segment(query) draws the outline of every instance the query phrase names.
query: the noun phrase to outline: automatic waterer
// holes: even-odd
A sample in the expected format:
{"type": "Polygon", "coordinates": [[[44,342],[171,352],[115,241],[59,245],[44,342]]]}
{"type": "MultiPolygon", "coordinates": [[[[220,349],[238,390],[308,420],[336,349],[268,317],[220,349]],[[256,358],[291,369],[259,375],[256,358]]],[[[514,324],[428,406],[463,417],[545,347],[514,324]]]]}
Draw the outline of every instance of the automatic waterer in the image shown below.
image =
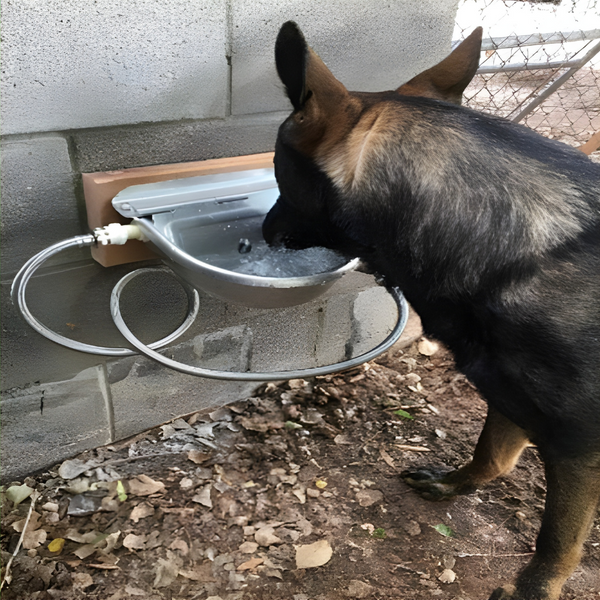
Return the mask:
{"type": "Polygon", "coordinates": [[[136,353],[128,348],[110,348],[91,345],[69,339],[50,330],[31,314],[26,301],[27,284],[36,271],[50,258],[68,248],[85,246],[96,247],[127,244],[131,240],[141,240],[155,251],[169,270],[177,277],[188,296],[188,314],[178,329],[163,339],[148,345],[136,338],[124,322],[119,305],[121,292],[130,280],[149,269],[136,269],[117,282],[111,296],[111,314],[118,329],[138,352],[170,368],[193,375],[210,378],[249,381],[279,380],[320,375],[354,367],[376,357],[395,343],[403,331],[409,313],[406,301],[397,289],[390,290],[398,308],[398,321],[386,339],[370,351],[352,359],[326,366],[298,370],[259,373],[221,371],[185,365],[156,352],[182,335],[192,325],[199,310],[199,289],[228,302],[252,307],[276,309],[308,302],[323,294],[334,282],[357,266],[358,259],[349,260],[327,251],[302,264],[298,254],[290,251],[277,255],[268,249],[261,235],[262,221],[279,196],[272,166],[153,182],[126,187],[114,196],[111,204],[121,216],[132,221],[127,224],[114,223],[95,229],[93,234],[74,237],[47,248],[28,261],[16,276],[11,290],[13,301],[28,324],[48,339],[75,350],[106,356],[126,356],[136,353]],[[259,272],[252,270],[261,261],[259,272]],[[274,266],[274,260],[286,269],[274,266]]]}

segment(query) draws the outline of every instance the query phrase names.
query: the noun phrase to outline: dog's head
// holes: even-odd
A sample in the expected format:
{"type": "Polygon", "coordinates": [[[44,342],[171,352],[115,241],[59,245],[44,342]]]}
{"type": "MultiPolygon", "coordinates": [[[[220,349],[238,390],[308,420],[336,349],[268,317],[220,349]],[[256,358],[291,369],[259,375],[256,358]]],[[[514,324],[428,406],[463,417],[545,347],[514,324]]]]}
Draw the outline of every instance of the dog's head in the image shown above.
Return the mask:
{"type": "Polygon", "coordinates": [[[263,234],[268,244],[283,244],[289,247],[300,248],[319,245],[360,254],[360,245],[368,245],[356,223],[351,226],[346,222],[338,208],[344,196],[342,183],[349,169],[354,173],[359,169],[369,169],[367,146],[373,148],[378,142],[377,132],[386,129],[386,119],[397,119],[399,115],[388,115],[382,107],[404,96],[419,96],[459,104],[464,90],[477,70],[481,43],[481,27],[477,29],[467,38],[443,61],[418,75],[395,90],[378,93],[349,92],[334,76],[315,52],[308,46],[302,33],[296,24],[290,21],[282,26],[276,41],[275,56],[277,71],[293,107],[293,112],[280,127],[275,152],[275,173],[280,189],[280,198],[267,216],[263,225],[263,234]]]}

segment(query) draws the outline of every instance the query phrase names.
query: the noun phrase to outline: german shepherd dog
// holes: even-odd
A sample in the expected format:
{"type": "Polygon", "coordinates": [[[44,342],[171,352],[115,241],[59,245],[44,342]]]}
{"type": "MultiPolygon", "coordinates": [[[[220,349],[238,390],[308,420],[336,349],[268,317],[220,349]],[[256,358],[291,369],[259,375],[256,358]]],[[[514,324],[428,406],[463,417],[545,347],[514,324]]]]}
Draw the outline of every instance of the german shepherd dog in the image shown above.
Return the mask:
{"type": "Polygon", "coordinates": [[[463,91],[478,69],[482,28],[478,28],[444,60],[393,91],[374,93],[348,92],[307,44],[297,24],[287,21],[280,30],[275,47],[276,66],[294,110],[279,128],[274,163],[281,196],[264,220],[263,233],[268,243],[297,248],[320,245],[359,257],[391,286],[398,286],[420,316],[426,334],[442,341],[453,351],[459,369],[477,386],[489,405],[487,418],[471,462],[446,476],[433,469],[403,474],[405,481],[431,500],[468,492],[512,470],[525,446],[536,445],[544,461],[547,484],[546,506],[534,556],[514,584],[495,590],[489,599],[558,600],[564,581],[577,565],[600,498],[600,167],[578,150],[543,137],[521,125],[459,106],[463,91]]]}

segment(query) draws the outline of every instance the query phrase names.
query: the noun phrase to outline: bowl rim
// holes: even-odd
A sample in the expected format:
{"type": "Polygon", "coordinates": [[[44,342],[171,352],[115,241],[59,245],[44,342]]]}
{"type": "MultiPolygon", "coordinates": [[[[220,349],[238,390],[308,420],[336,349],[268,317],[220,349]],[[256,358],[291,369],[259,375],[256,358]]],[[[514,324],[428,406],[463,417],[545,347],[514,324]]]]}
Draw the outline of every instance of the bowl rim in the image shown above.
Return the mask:
{"type": "Polygon", "coordinates": [[[133,219],[150,241],[160,251],[170,259],[181,266],[194,272],[210,276],[216,279],[251,287],[280,288],[292,288],[305,287],[324,284],[334,280],[357,267],[360,261],[358,257],[350,260],[334,270],[308,275],[292,277],[269,277],[240,273],[212,265],[193,257],[182,250],[165,237],[163,233],[157,228],[149,218],[142,217],[133,219]]]}

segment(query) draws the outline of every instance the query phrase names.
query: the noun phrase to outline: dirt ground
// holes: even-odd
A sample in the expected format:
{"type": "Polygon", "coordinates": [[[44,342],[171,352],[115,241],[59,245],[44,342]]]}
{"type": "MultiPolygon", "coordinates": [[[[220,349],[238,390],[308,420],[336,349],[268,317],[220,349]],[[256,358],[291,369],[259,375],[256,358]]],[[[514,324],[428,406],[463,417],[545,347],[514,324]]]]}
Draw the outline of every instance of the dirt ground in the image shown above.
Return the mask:
{"type": "MultiPolygon", "coordinates": [[[[4,566],[16,548],[33,499],[40,492],[3,592],[3,600],[88,598],[92,599],[331,600],[351,598],[484,600],[495,587],[508,581],[531,558],[543,508],[545,485],[541,464],[534,448],[526,451],[514,473],[473,494],[438,503],[423,500],[399,478],[401,470],[433,464],[453,469],[467,461],[481,429],[486,407],[468,381],[454,369],[449,353],[416,343],[406,349],[392,351],[354,371],[309,381],[299,380],[263,386],[252,398],[209,413],[197,413],[117,444],[91,451],[24,482],[36,491],[16,507],[8,500],[3,501],[1,550],[4,566]]],[[[587,542],[582,563],[564,587],[564,600],[600,599],[600,519],[587,542]]]]}

